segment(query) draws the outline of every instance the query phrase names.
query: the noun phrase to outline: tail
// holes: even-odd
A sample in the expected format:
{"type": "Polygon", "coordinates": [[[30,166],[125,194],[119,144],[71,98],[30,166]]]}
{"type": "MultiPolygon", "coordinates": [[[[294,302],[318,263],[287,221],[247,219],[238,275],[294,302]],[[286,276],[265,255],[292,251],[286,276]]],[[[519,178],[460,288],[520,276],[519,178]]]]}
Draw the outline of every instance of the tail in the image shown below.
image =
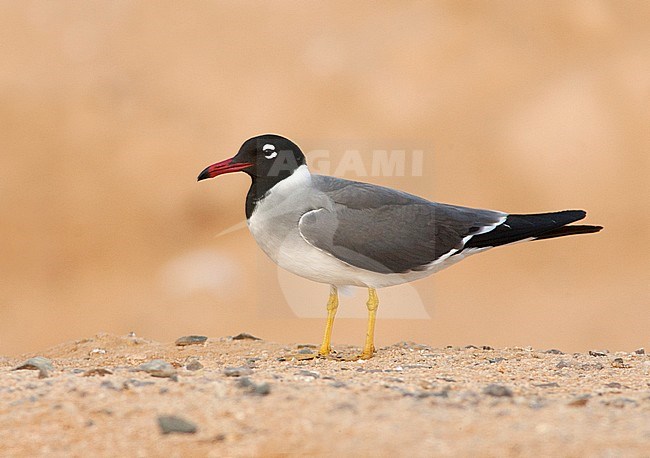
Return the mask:
{"type": "Polygon", "coordinates": [[[592,233],[600,231],[603,226],[581,225],[569,225],[574,222],[585,218],[587,212],[580,210],[566,210],[564,211],[538,214],[508,215],[504,222],[489,232],[476,235],[467,241],[463,249],[494,247],[525,240],[535,240],[555,238],[570,235],[592,233]]]}

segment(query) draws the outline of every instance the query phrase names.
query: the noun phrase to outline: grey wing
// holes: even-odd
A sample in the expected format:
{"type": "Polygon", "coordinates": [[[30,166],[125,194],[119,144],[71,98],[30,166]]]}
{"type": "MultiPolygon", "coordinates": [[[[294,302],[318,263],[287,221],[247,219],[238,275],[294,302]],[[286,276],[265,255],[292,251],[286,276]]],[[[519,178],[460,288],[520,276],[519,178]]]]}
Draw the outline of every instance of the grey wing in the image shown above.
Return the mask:
{"type": "Polygon", "coordinates": [[[485,210],[479,210],[434,203],[408,194],[377,186],[326,177],[318,177],[323,179],[318,185],[319,189],[330,197],[333,203],[331,207],[311,210],[300,218],[299,229],[302,236],[307,242],[353,266],[380,273],[403,273],[415,270],[422,270],[442,256],[461,250],[471,235],[487,232],[505,219],[506,214],[485,210]]]}

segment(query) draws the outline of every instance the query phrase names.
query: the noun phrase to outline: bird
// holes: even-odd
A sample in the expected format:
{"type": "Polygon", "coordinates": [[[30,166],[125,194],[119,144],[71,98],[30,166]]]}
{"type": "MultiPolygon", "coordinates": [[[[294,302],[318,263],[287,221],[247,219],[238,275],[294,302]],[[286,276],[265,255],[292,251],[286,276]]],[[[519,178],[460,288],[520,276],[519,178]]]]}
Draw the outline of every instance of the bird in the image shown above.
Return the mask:
{"type": "Polygon", "coordinates": [[[370,359],[375,353],[374,339],[376,315],[379,303],[377,289],[418,280],[439,271],[471,255],[496,247],[522,241],[547,239],[601,231],[602,226],[570,224],[586,217],[584,210],[570,210],[533,214],[517,214],[438,203],[397,190],[378,185],[311,173],[304,154],[296,143],[280,135],[264,134],[247,139],[233,157],[206,167],[198,176],[198,181],[233,172],[245,172],[252,180],[245,201],[245,210],[247,226],[260,248],[279,266],[301,277],[330,285],[330,294],[326,305],[327,317],[324,334],[317,357],[332,357],[331,337],[336,313],[339,305],[338,290],[343,287],[354,286],[368,288],[366,338],[359,359],[370,359]]]}

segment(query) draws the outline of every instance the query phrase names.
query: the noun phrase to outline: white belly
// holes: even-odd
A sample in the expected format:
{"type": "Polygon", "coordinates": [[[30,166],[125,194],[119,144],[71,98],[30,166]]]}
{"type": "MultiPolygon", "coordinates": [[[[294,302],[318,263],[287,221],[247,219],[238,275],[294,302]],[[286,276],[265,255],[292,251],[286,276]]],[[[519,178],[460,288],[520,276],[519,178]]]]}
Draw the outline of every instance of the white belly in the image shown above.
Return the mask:
{"type": "Polygon", "coordinates": [[[274,218],[265,219],[256,217],[254,213],[248,222],[249,230],[262,250],[279,266],[299,276],[318,282],[341,286],[361,286],[378,288],[397,285],[423,278],[461,260],[464,256],[456,256],[431,266],[424,271],[414,271],[402,274],[381,274],[352,266],[309,244],[300,236],[297,220],[290,225],[286,225],[286,220],[281,222],[274,218]]]}

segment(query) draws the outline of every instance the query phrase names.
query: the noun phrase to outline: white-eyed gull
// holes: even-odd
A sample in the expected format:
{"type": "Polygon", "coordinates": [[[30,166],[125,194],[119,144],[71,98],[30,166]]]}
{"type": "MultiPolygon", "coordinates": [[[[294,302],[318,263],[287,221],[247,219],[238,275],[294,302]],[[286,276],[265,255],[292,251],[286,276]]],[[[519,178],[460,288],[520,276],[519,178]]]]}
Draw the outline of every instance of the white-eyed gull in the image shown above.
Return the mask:
{"type": "Polygon", "coordinates": [[[367,338],[360,359],[370,359],[374,352],[374,328],[378,300],[376,289],[408,282],[428,276],[470,255],[493,247],[526,240],[537,240],[599,231],[603,227],[587,225],[568,225],[584,218],[586,214],[583,210],[569,210],[549,213],[521,215],[435,203],[394,189],[334,177],[311,174],[306,164],[305,156],[296,144],[282,136],[267,134],[248,139],[233,158],[211,165],[202,171],[197,180],[212,178],[225,173],[243,171],[252,178],[245,205],[248,226],[259,246],[278,265],[299,276],[331,285],[326,328],[319,355],[325,357],[331,353],[330,339],[338,302],[338,287],[351,285],[369,288],[367,338]]]}

